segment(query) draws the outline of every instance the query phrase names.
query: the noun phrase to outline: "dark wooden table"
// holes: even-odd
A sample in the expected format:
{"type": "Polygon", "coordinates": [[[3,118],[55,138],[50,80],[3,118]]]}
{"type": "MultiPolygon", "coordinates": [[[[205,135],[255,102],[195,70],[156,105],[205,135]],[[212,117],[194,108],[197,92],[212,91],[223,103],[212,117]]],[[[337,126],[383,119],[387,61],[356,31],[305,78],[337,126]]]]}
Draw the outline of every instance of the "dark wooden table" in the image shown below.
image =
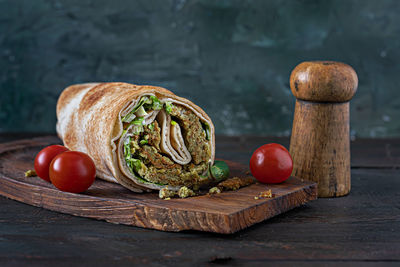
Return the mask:
{"type": "MultiPolygon", "coordinates": [[[[178,233],[171,233],[113,224],[105,222],[71,216],[45,210],[0,197],[0,266],[18,266],[26,264],[32,266],[71,266],[75,265],[102,266],[122,266],[136,264],[153,266],[176,265],[240,265],[263,266],[267,263],[280,266],[325,265],[331,266],[356,264],[361,266],[386,264],[399,266],[400,257],[400,139],[369,140],[361,139],[352,142],[352,190],[350,195],[345,197],[318,200],[232,235],[221,235],[191,231],[178,233]]],[[[288,138],[248,137],[217,137],[217,157],[238,161],[247,164],[253,150],[264,143],[277,142],[287,146],[288,138]]],[[[0,143],[39,135],[15,134],[0,134],[0,143]]]]}

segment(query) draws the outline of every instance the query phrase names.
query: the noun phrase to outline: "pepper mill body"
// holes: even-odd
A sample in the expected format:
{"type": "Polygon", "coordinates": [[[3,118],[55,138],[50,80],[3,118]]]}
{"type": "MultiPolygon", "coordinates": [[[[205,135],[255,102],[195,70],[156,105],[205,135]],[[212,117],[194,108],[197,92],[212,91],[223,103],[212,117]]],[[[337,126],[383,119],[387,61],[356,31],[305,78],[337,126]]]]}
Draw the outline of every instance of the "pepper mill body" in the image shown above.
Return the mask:
{"type": "Polygon", "coordinates": [[[292,175],[304,179],[318,182],[318,197],[335,197],[347,195],[350,191],[351,186],[350,153],[350,131],[349,102],[357,90],[358,80],[356,73],[350,66],[343,63],[326,61],[316,61],[314,62],[304,62],[298,65],[292,72],[290,79],[290,84],[292,92],[296,98],[296,102],[290,146],[290,153],[293,159],[293,171],[292,175]]]}

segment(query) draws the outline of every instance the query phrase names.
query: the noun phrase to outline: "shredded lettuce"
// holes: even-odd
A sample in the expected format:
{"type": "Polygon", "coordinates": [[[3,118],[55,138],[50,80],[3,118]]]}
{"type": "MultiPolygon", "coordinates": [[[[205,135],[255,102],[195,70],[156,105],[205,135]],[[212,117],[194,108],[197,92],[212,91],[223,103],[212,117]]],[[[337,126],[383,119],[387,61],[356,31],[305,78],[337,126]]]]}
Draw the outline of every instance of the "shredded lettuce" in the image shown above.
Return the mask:
{"type": "Polygon", "coordinates": [[[135,114],[139,117],[143,117],[143,116],[147,115],[147,112],[146,112],[144,107],[142,105],[136,112],[135,114]]]}
{"type": "Polygon", "coordinates": [[[173,106],[171,102],[167,101],[166,103],[165,101],[165,109],[168,114],[170,114],[172,110],[172,106],[173,106]]]}
{"type": "Polygon", "coordinates": [[[151,102],[151,100],[146,96],[144,96],[130,113],[129,113],[122,118],[122,121],[125,122],[129,123],[129,124],[128,128],[130,125],[135,125],[135,127],[133,127],[133,132],[134,134],[138,134],[144,131],[143,125],[144,123],[144,116],[147,114],[143,106],[145,104],[151,102]],[[136,113],[136,114],[133,113],[137,112],[136,113]]]}
{"type": "Polygon", "coordinates": [[[142,97],[146,99],[144,99],[144,105],[149,104],[153,103],[152,102],[152,96],[146,96],[142,97]]]}
{"type": "Polygon", "coordinates": [[[151,95],[150,94],[149,99],[143,106],[146,111],[151,110],[158,110],[162,109],[162,105],[161,101],[155,96],[151,95]]]}
{"type": "Polygon", "coordinates": [[[132,173],[137,172],[142,168],[142,164],[140,160],[138,159],[132,158],[130,158],[126,160],[128,166],[132,173]]]}
{"type": "MultiPolygon", "coordinates": [[[[128,127],[133,125],[132,130],[130,134],[137,135],[144,131],[144,116],[147,115],[147,111],[152,110],[161,110],[163,107],[163,105],[159,99],[155,96],[143,96],[135,107],[129,113],[122,117],[122,122],[130,124],[123,130],[122,136],[126,136],[128,127]]],[[[133,158],[132,156],[139,147],[139,144],[142,145],[148,144],[148,137],[138,142],[132,142],[131,136],[127,136],[124,142],[123,148],[124,156],[127,165],[131,173],[135,175],[139,181],[143,183],[151,184],[164,185],[157,183],[152,183],[143,178],[139,172],[144,172],[147,168],[140,159],[133,158]]],[[[150,130],[154,130],[155,125],[152,123],[147,126],[150,130]]],[[[170,112],[172,107],[170,102],[168,106],[170,112]]],[[[168,112],[167,105],[166,107],[168,112]]]]}
{"type": "Polygon", "coordinates": [[[132,112],[136,112],[139,108],[145,104],[149,103],[150,99],[146,96],[143,96],[140,100],[138,104],[133,108],[132,112]]]}
{"type": "Polygon", "coordinates": [[[162,108],[162,104],[160,100],[156,97],[154,96],[150,96],[150,98],[152,101],[152,109],[155,110],[161,110],[162,108]]]}
{"type": "MultiPolygon", "coordinates": [[[[143,183],[152,184],[152,183],[146,180],[139,175],[138,172],[142,169],[142,165],[143,163],[138,159],[132,158],[131,151],[131,137],[129,136],[125,139],[123,149],[124,153],[124,157],[127,165],[132,174],[135,174],[136,178],[143,183]]],[[[154,184],[158,185],[162,185],[164,184],[157,183],[153,183],[154,184]]],[[[141,140],[144,141],[146,140],[141,140]]]]}
{"type": "Polygon", "coordinates": [[[137,116],[133,113],[129,113],[123,117],[122,120],[124,122],[129,123],[137,116]]]}
{"type": "Polygon", "coordinates": [[[140,140],[140,145],[143,145],[148,144],[148,140],[140,140]]]}
{"type": "Polygon", "coordinates": [[[147,96],[143,96],[140,100],[138,104],[132,109],[132,111],[127,114],[122,118],[122,122],[126,122],[129,123],[137,116],[134,113],[141,107],[145,104],[151,101],[147,96]]]}
{"type": "Polygon", "coordinates": [[[132,173],[134,173],[134,171],[138,172],[141,168],[142,167],[141,164],[142,164],[140,160],[132,158],[131,155],[131,137],[129,136],[125,139],[123,148],[124,150],[124,157],[127,164],[127,165],[132,173]]]}
{"type": "Polygon", "coordinates": [[[123,148],[124,152],[124,155],[125,159],[129,159],[130,157],[130,144],[131,144],[130,140],[131,140],[130,136],[129,136],[125,139],[123,148]]]}
{"type": "Polygon", "coordinates": [[[171,125],[177,125],[177,122],[172,120],[171,121],[171,125]]]}
{"type": "Polygon", "coordinates": [[[142,117],[137,117],[136,119],[131,122],[131,124],[133,124],[139,126],[143,125],[144,121],[144,118],[142,117]]]}
{"type": "MultiPolygon", "coordinates": [[[[152,95],[148,96],[144,96],[140,99],[138,103],[129,113],[122,117],[122,122],[131,124],[138,125],[138,126],[143,124],[143,117],[148,114],[147,113],[146,111],[153,110],[158,110],[162,109],[163,105],[159,99],[155,96],[152,95]]],[[[135,132],[139,132],[139,133],[143,131],[143,129],[135,132]]]]}

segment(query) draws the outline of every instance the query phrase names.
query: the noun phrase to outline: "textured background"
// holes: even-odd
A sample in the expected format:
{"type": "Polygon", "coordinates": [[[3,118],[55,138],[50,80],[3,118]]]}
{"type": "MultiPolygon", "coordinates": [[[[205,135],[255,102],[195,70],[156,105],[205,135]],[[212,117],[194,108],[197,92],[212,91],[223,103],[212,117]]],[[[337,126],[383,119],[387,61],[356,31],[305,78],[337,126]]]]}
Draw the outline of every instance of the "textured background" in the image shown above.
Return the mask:
{"type": "Polygon", "coordinates": [[[352,136],[379,137],[400,136],[400,92],[397,81],[400,71],[400,64],[396,64],[400,59],[400,1],[371,0],[357,1],[313,1],[309,0],[285,1],[274,0],[264,1],[197,1],[171,0],[115,1],[104,0],[90,1],[0,0],[0,132],[55,132],[55,107],[57,98],[63,88],[71,84],[92,81],[122,81],[163,86],[203,107],[216,124],[217,133],[230,135],[245,134],[290,135],[294,100],[289,89],[289,76],[292,69],[300,62],[306,60],[326,59],[346,62],[354,67],[359,76],[359,90],[351,104],[352,136]]]}

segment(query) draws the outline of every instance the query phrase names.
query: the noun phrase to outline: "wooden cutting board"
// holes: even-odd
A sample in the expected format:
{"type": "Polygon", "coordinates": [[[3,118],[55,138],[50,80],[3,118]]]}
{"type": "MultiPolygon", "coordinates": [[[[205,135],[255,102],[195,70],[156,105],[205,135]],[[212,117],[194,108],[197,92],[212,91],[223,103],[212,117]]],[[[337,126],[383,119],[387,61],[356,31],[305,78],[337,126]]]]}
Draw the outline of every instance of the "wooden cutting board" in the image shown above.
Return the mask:
{"type": "MultiPolygon", "coordinates": [[[[317,185],[313,182],[305,181],[292,177],[282,184],[274,185],[265,185],[257,183],[239,190],[212,195],[207,195],[183,199],[162,200],[158,198],[158,193],[137,194],[130,191],[117,184],[106,182],[98,179],[85,193],[79,194],[68,193],[60,191],[50,184],[37,177],[25,177],[23,172],[33,168],[34,156],[44,147],[51,144],[59,144],[60,140],[53,136],[32,139],[0,144],[0,194],[4,196],[27,204],[77,216],[99,219],[118,224],[123,224],[168,231],[196,230],[228,234],[243,229],[301,205],[317,198],[317,185]],[[274,197],[265,199],[253,199],[258,193],[271,188],[274,197]]],[[[248,170],[247,166],[233,162],[227,161],[233,176],[244,176],[248,170]]]]}

